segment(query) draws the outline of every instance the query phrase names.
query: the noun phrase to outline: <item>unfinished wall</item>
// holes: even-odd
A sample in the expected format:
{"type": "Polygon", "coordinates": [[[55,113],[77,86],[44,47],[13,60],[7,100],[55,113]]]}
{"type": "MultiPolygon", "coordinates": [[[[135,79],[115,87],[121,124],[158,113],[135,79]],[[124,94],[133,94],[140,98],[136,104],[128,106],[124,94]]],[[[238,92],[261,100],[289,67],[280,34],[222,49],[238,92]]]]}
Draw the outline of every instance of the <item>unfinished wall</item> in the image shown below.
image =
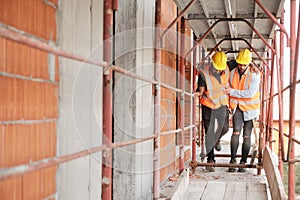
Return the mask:
{"type": "MultiPolygon", "coordinates": [[[[177,23],[171,29],[168,34],[166,34],[163,40],[163,45],[164,49],[161,54],[161,62],[162,66],[161,75],[161,81],[166,84],[170,85],[174,87],[178,87],[177,81],[178,75],[177,68],[178,64],[177,59],[178,44],[178,40],[177,23]]],[[[178,166],[178,162],[176,154],[176,134],[169,134],[171,135],[161,136],[161,150],[160,154],[161,158],[160,162],[161,164],[160,178],[162,182],[172,174],[175,173],[178,166]]],[[[175,130],[177,128],[176,124],[177,120],[176,115],[177,111],[176,110],[177,99],[176,92],[166,88],[162,87],[161,90],[161,131],[175,130]]],[[[161,7],[162,13],[161,20],[161,27],[162,31],[176,18],[177,14],[177,8],[173,1],[169,0],[167,1],[162,1],[161,7]]]]}
{"type": "MultiPolygon", "coordinates": [[[[173,26],[163,38],[163,49],[161,57],[162,68],[161,81],[167,84],[179,88],[180,79],[181,75],[179,71],[180,67],[180,60],[184,58],[187,52],[191,47],[190,29],[187,22],[185,25],[185,33],[184,37],[185,43],[185,54],[180,55],[181,26],[181,19],[173,26]]],[[[162,88],[161,95],[161,123],[162,131],[174,130],[180,127],[180,115],[183,111],[185,115],[185,126],[190,125],[190,100],[189,96],[185,95],[185,106],[184,110],[180,106],[181,95],[169,89],[162,88]]],[[[179,153],[180,133],[163,136],[161,138],[161,182],[177,171],[179,167],[179,153]]],[[[174,2],[170,0],[162,1],[162,18],[161,27],[164,31],[177,16],[177,12],[180,12],[174,2]]],[[[189,70],[190,66],[186,64],[185,75],[185,90],[190,91],[190,74],[189,70]]],[[[190,145],[191,139],[191,131],[187,130],[185,133],[185,145],[190,145]]],[[[191,159],[189,150],[185,154],[185,160],[191,159]]]]}
{"type": "MultiPolygon", "coordinates": [[[[102,144],[102,69],[98,67],[64,58],[60,58],[60,97],[59,112],[60,116],[58,132],[58,155],[60,156],[87,149],[88,148],[102,144]]],[[[76,0],[64,1],[60,1],[58,9],[58,43],[61,49],[89,58],[93,58],[98,60],[102,60],[102,45],[101,47],[102,36],[103,1],[96,1],[90,0],[86,1],[76,0]]],[[[86,156],[61,165],[59,166],[57,179],[58,195],[58,199],[74,200],[101,199],[101,152],[90,156],[86,156]]]]}
{"type": "MultiPolygon", "coordinates": [[[[56,156],[56,131],[58,115],[58,96],[59,80],[58,67],[56,57],[47,53],[13,41],[0,37],[0,148],[0,168],[5,168],[25,164],[56,156]]],[[[0,3],[0,20],[2,24],[12,27],[18,32],[22,31],[35,38],[43,41],[49,43],[56,40],[56,25],[55,16],[57,9],[57,0],[45,1],[30,0],[26,1],[19,1],[2,0],[0,3]]],[[[19,176],[15,177],[0,182],[0,200],[25,199],[54,199],[56,192],[56,166],[19,176]]]]}
{"type": "MultiPolygon", "coordinates": [[[[116,13],[115,34],[115,64],[125,69],[138,74],[149,79],[153,79],[153,44],[154,32],[153,28],[154,22],[154,2],[145,0],[127,0],[118,2],[118,9],[116,13]]],[[[140,81],[115,73],[114,86],[114,142],[128,141],[136,138],[149,136],[153,134],[153,103],[152,88],[151,84],[140,81]]],[[[151,140],[138,144],[114,149],[113,194],[113,199],[152,199],[152,178],[153,180],[152,170],[153,142],[151,140]]]]}

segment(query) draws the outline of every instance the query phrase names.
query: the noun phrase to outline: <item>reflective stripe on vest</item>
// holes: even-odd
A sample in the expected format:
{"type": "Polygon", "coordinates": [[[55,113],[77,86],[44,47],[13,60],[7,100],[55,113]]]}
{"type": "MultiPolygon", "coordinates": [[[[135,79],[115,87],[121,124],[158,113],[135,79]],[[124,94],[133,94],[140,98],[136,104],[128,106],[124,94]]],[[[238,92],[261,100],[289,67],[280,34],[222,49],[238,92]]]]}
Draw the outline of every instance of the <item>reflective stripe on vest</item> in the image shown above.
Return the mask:
{"type": "MultiPolygon", "coordinates": [[[[258,90],[252,98],[242,98],[230,97],[229,104],[230,109],[235,109],[239,104],[239,108],[243,111],[254,110],[259,109],[260,105],[260,93],[258,90]]],[[[240,80],[239,75],[238,68],[236,68],[230,72],[230,82],[231,86],[233,89],[244,90],[248,89],[250,86],[251,79],[253,75],[253,71],[252,73],[248,66],[248,68],[244,75],[243,74],[240,80]]]]}
{"type": "Polygon", "coordinates": [[[223,105],[227,105],[229,100],[228,96],[223,89],[227,84],[229,76],[229,72],[228,68],[226,68],[225,73],[220,76],[221,80],[221,83],[212,75],[209,74],[209,66],[206,66],[204,70],[200,70],[204,76],[206,84],[207,89],[204,93],[202,98],[200,102],[201,104],[213,109],[217,109],[223,105]]]}

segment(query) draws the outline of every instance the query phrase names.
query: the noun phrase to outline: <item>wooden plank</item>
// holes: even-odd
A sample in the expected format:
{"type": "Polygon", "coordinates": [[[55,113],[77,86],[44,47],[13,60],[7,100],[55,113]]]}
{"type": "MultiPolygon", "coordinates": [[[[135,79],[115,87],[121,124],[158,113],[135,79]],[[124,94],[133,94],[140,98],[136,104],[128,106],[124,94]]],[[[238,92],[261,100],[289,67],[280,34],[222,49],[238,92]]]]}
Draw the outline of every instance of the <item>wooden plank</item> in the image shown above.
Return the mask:
{"type": "Polygon", "coordinates": [[[205,181],[201,181],[197,180],[197,181],[190,180],[189,185],[189,187],[187,191],[187,199],[200,199],[201,195],[202,196],[207,184],[207,182],[205,181]]]}
{"type": "Polygon", "coordinates": [[[225,194],[224,196],[224,200],[235,200],[246,199],[246,192],[247,184],[244,182],[228,182],[226,186],[225,194]]]}
{"type": "Polygon", "coordinates": [[[283,184],[279,171],[275,164],[274,158],[272,157],[270,148],[267,145],[264,150],[263,157],[263,165],[268,181],[272,198],[276,199],[283,200],[287,199],[287,196],[286,196],[283,184]]]}
{"type": "Polygon", "coordinates": [[[201,195],[201,200],[223,200],[225,193],[226,186],[226,182],[223,182],[211,181],[207,183],[206,187],[202,196],[201,195]]]}
{"type": "Polygon", "coordinates": [[[247,198],[245,198],[250,200],[253,199],[265,200],[269,199],[267,197],[267,192],[266,185],[262,183],[248,183],[247,186],[247,198]]]}

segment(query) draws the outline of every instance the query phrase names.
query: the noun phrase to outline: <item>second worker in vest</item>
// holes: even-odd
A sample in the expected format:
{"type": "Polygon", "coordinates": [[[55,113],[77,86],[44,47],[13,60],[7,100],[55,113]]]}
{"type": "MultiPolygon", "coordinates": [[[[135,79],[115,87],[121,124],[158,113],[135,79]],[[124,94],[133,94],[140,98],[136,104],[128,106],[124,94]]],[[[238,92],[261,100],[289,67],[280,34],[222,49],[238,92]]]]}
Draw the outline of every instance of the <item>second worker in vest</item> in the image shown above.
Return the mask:
{"type": "MultiPolygon", "coordinates": [[[[246,164],[248,155],[250,150],[251,142],[251,133],[254,125],[253,122],[259,116],[260,100],[259,88],[260,82],[260,74],[255,70],[249,66],[252,60],[251,53],[248,49],[242,49],[239,53],[236,59],[237,67],[233,69],[230,73],[230,77],[229,82],[230,86],[225,89],[226,92],[229,96],[229,106],[232,111],[233,115],[233,131],[230,144],[231,148],[231,157],[230,164],[237,164],[236,156],[239,144],[239,137],[243,128],[242,158],[241,156],[240,164],[246,164]]],[[[229,172],[235,172],[237,168],[229,167],[229,172]]],[[[247,170],[244,168],[239,168],[237,172],[244,172],[247,170]]]]}
{"type": "MultiPolygon", "coordinates": [[[[204,123],[205,135],[205,144],[207,155],[207,163],[215,163],[214,147],[217,150],[221,150],[219,143],[220,139],[224,134],[228,132],[229,126],[229,112],[227,106],[229,101],[228,96],[225,92],[224,88],[228,82],[229,76],[229,70],[227,66],[227,58],[224,52],[216,52],[212,58],[212,63],[200,70],[198,82],[198,90],[201,98],[200,102],[202,106],[202,119],[204,123]]],[[[214,167],[208,166],[205,168],[209,171],[214,171],[214,167]]]]}

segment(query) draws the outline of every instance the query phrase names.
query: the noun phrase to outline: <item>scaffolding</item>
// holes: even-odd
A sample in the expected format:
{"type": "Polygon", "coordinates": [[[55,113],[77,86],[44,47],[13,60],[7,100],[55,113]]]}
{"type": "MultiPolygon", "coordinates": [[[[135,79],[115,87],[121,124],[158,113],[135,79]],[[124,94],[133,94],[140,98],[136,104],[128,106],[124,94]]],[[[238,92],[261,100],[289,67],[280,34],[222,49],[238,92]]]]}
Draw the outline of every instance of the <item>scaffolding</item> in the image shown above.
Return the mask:
{"type": "MultiPolygon", "coordinates": [[[[117,0],[104,0],[104,35],[103,40],[106,41],[104,45],[104,61],[94,60],[62,50],[56,46],[48,44],[41,40],[34,38],[29,38],[29,34],[17,32],[11,27],[1,24],[0,27],[0,36],[7,39],[62,57],[81,62],[90,64],[103,69],[103,144],[99,146],[58,157],[54,157],[33,162],[29,164],[12,167],[10,168],[0,169],[0,181],[4,180],[49,167],[54,166],[98,152],[102,152],[102,199],[111,199],[112,187],[112,149],[126,146],[153,140],[153,199],[160,199],[160,137],[172,134],[180,134],[179,173],[183,171],[185,166],[184,149],[184,139],[185,131],[191,131],[192,135],[192,159],[190,165],[193,169],[200,166],[257,168],[259,175],[262,168],[263,151],[266,145],[272,149],[273,140],[272,135],[274,131],[278,131],[279,139],[278,153],[279,159],[279,171],[283,177],[283,163],[288,163],[289,168],[288,179],[288,195],[289,199],[294,199],[295,193],[295,163],[300,162],[295,157],[295,144],[300,144],[300,141],[295,138],[295,103],[296,85],[300,82],[297,78],[298,61],[300,37],[300,28],[299,23],[296,38],[295,29],[296,21],[295,17],[296,13],[296,1],[291,1],[291,33],[289,37],[283,25],[283,19],[278,23],[277,19],[269,12],[259,0],[254,0],[273,21],[280,28],[274,31],[274,38],[271,46],[263,37],[246,19],[233,18],[227,19],[221,19],[217,21],[198,39],[194,41],[194,45],[180,61],[179,65],[180,81],[179,87],[175,87],[161,82],[160,78],[161,76],[160,66],[161,60],[161,51],[164,37],[174,24],[181,20],[181,25],[180,30],[181,34],[180,55],[184,55],[185,43],[184,37],[185,33],[185,21],[184,14],[197,0],[191,0],[187,6],[179,13],[177,18],[171,23],[162,34],[159,30],[155,34],[155,48],[154,52],[155,68],[154,79],[149,79],[112,64],[111,55],[112,48],[111,35],[111,31],[113,24],[113,13],[108,11],[117,9],[117,0]],[[259,123],[260,130],[259,139],[258,164],[224,164],[198,163],[196,156],[197,140],[201,140],[200,145],[203,145],[204,140],[204,135],[198,134],[196,122],[197,97],[194,93],[196,87],[194,86],[192,92],[185,90],[184,81],[187,59],[192,53],[193,61],[191,65],[191,84],[195,85],[197,69],[197,66],[201,66],[210,55],[220,46],[222,42],[229,40],[241,40],[245,42],[253,52],[257,55],[264,65],[264,67],[255,65],[262,72],[263,80],[261,87],[262,94],[261,99],[261,110],[262,112],[259,123]],[[112,76],[113,72],[138,80],[151,84],[154,89],[154,133],[150,136],[136,139],[124,142],[112,142],[112,123],[113,95],[111,90],[112,76]],[[222,40],[203,58],[200,64],[196,63],[197,52],[195,50],[219,22],[225,21],[241,21],[246,23],[257,35],[268,48],[271,55],[271,65],[257,53],[254,47],[242,38],[226,38],[222,40]],[[180,128],[164,132],[160,132],[160,116],[161,88],[166,88],[175,92],[179,96],[181,109],[185,111],[185,98],[189,97],[192,104],[190,108],[192,111],[192,122],[185,126],[185,112],[180,112],[180,128]],[[280,75],[284,69],[283,62],[283,46],[284,35],[286,35],[287,43],[290,47],[290,72],[291,70],[290,86],[283,88],[283,82],[280,75]],[[290,90],[289,133],[284,133],[283,126],[283,92],[290,90]],[[273,102],[275,97],[278,97],[279,107],[279,129],[273,128],[273,102]],[[278,93],[274,94],[274,84],[275,70],[277,73],[277,81],[278,93]],[[284,137],[288,137],[288,151],[284,153],[284,137]],[[276,44],[280,33],[280,45],[276,44]]],[[[156,1],[156,8],[155,25],[160,28],[161,20],[161,1],[156,1]]],[[[300,19],[300,13],[298,18],[298,24],[300,19]]]]}

